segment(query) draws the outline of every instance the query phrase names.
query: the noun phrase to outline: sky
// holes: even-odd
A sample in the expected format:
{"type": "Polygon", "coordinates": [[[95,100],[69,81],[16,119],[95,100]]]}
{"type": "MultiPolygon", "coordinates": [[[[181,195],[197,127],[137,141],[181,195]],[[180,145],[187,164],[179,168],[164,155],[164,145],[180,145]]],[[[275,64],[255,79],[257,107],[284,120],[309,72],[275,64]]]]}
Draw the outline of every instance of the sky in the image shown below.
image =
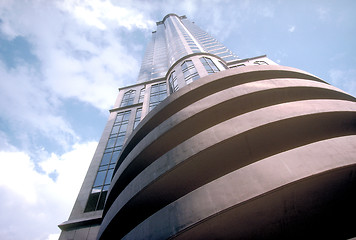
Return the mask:
{"type": "Polygon", "coordinates": [[[157,21],[169,13],[184,15],[215,37],[241,58],[248,58],[266,54],[272,60],[281,65],[290,66],[310,72],[354,96],[356,91],[356,1],[348,0],[273,0],[230,0],[128,1],[116,0],[0,0],[0,203],[0,240],[40,239],[58,239],[60,231],[57,225],[67,220],[109,115],[108,111],[115,102],[119,87],[135,83],[145,48],[157,21]]]}

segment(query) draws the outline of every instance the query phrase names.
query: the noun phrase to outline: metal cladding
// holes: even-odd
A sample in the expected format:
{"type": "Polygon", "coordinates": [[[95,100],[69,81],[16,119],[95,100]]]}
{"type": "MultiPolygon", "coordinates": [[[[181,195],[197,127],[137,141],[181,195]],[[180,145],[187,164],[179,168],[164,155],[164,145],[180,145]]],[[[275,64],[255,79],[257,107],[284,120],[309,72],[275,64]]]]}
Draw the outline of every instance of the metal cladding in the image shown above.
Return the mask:
{"type": "Polygon", "coordinates": [[[356,213],[356,135],[356,109],[355,98],[308,73],[293,68],[276,65],[257,65],[231,69],[203,77],[173,93],[149,113],[136,128],[125,143],[118,161],[106,200],[98,239],[272,239],[333,238],[344,239],[356,236],[356,229],[351,219],[356,213]]]}

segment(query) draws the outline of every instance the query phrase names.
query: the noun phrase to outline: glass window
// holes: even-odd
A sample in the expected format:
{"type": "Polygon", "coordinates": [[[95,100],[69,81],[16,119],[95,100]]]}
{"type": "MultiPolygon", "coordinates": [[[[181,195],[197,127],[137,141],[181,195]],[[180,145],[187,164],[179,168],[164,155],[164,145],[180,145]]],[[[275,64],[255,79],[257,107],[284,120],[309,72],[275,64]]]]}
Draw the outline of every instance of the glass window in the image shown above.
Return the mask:
{"type": "Polygon", "coordinates": [[[126,131],[128,125],[128,121],[130,117],[131,110],[123,112],[117,114],[112,131],[102,158],[101,163],[90,194],[85,208],[85,212],[100,210],[102,209],[105,201],[106,194],[110,184],[113,173],[113,171],[124,143],[126,131]]]}
{"type": "Polygon", "coordinates": [[[113,173],[113,169],[111,169],[107,172],[106,181],[105,179],[105,184],[110,184],[111,182],[112,177],[113,173]]]}
{"type": "Polygon", "coordinates": [[[254,64],[261,65],[268,65],[268,63],[264,61],[255,61],[254,64]]]}
{"type": "Polygon", "coordinates": [[[96,193],[91,193],[89,196],[87,204],[84,211],[87,212],[91,211],[95,211],[96,209],[97,204],[100,194],[100,192],[94,192],[96,193]]]}
{"type": "Polygon", "coordinates": [[[158,84],[152,85],[151,90],[150,96],[149,111],[150,111],[156,106],[163,100],[167,97],[167,87],[165,82],[163,82],[158,84]]]}
{"type": "Polygon", "coordinates": [[[120,151],[114,151],[111,159],[111,163],[116,163],[120,154],[120,151]]]}
{"type": "Polygon", "coordinates": [[[109,169],[114,169],[115,165],[115,163],[113,163],[109,165],[109,169]]]}
{"type": "Polygon", "coordinates": [[[97,206],[96,210],[102,210],[104,207],[106,197],[107,193],[107,191],[102,191],[104,192],[101,192],[97,206]]]}
{"type": "Polygon", "coordinates": [[[145,92],[145,88],[142,88],[140,91],[139,99],[139,103],[142,103],[144,99],[145,92]]]}
{"type": "Polygon", "coordinates": [[[94,183],[94,187],[100,186],[103,185],[104,179],[106,175],[106,171],[101,171],[99,172],[98,172],[94,183]]]}
{"type": "Polygon", "coordinates": [[[126,135],[122,135],[118,137],[116,142],[115,146],[122,146],[124,142],[125,136],[126,135]]]}
{"type": "Polygon", "coordinates": [[[176,92],[179,88],[177,80],[176,72],[174,71],[173,71],[170,76],[168,81],[169,83],[171,93],[176,92]]]}
{"type": "Polygon", "coordinates": [[[141,120],[141,118],[142,108],[137,108],[134,122],[134,129],[135,129],[141,120]]]}
{"type": "Polygon", "coordinates": [[[181,66],[184,77],[186,84],[188,84],[195,80],[200,78],[200,77],[192,61],[193,60],[185,60],[181,66]]]}
{"type": "Polygon", "coordinates": [[[208,74],[211,74],[219,71],[219,70],[211,59],[206,57],[202,57],[201,59],[200,57],[200,60],[205,68],[208,74]]]}
{"type": "Polygon", "coordinates": [[[92,193],[96,193],[101,192],[101,189],[103,188],[99,187],[95,187],[97,188],[93,188],[91,192],[92,193]]]}
{"type": "Polygon", "coordinates": [[[105,165],[109,164],[111,157],[111,153],[105,153],[103,156],[102,160],[100,165],[105,165]]]}
{"type": "Polygon", "coordinates": [[[107,169],[108,167],[106,164],[105,166],[101,166],[99,167],[99,171],[102,171],[107,169]]]}
{"type": "Polygon", "coordinates": [[[114,126],[112,130],[111,134],[117,134],[120,128],[120,125],[116,126],[114,126]]]}
{"type": "Polygon", "coordinates": [[[118,133],[121,133],[126,132],[128,124],[129,123],[123,123],[120,128],[120,132],[118,133]]]}
{"type": "Polygon", "coordinates": [[[115,145],[116,138],[114,137],[115,138],[111,138],[108,140],[107,147],[107,148],[111,148],[114,147],[114,143],[115,145]]]}
{"type": "Polygon", "coordinates": [[[115,120],[116,124],[117,122],[121,122],[123,119],[124,113],[118,113],[116,119],[115,120]]]}
{"type": "Polygon", "coordinates": [[[120,107],[129,106],[127,105],[132,105],[133,103],[136,91],[134,90],[130,90],[124,94],[120,107]]]}
{"type": "Polygon", "coordinates": [[[124,111],[123,120],[121,121],[125,121],[129,120],[130,112],[132,111],[126,111],[125,113],[124,111]]]}

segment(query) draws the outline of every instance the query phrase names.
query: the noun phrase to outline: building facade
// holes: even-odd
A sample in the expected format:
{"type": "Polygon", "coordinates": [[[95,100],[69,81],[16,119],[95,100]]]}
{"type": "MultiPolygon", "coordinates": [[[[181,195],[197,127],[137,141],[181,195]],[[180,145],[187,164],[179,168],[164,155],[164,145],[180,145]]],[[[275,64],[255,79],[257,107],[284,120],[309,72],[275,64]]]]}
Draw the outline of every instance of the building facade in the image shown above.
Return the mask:
{"type": "Polygon", "coordinates": [[[297,69],[278,65],[265,56],[241,59],[214,38],[183,16],[168,14],[157,26],[147,47],[136,84],[121,88],[98,146],[68,221],[58,225],[62,230],[60,239],[240,239],[290,239],[330,237],[345,239],[356,236],[355,228],[350,220],[356,213],[354,203],[356,199],[356,109],[355,98],[308,73],[297,69]]]}

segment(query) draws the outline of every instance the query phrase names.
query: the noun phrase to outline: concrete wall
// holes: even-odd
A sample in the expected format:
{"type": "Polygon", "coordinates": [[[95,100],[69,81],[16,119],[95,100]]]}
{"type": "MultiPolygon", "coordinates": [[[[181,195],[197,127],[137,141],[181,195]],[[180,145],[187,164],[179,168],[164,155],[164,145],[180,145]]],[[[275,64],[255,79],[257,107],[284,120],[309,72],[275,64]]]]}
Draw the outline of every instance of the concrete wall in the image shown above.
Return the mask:
{"type": "Polygon", "coordinates": [[[160,239],[175,238],[188,239],[285,238],[328,237],[347,238],[356,236],[355,230],[347,218],[355,215],[356,209],[353,203],[356,199],[355,193],[356,147],[356,109],[355,98],[305,72],[292,68],[275,65],[257,65],[231,69],[204,77],[184,87],[169,97],[149,113],[129,138],[120,157],[123,162],[116,169],[107,199],[99,235],[103,239],[119,238],[132,239],[160,239]]]}

